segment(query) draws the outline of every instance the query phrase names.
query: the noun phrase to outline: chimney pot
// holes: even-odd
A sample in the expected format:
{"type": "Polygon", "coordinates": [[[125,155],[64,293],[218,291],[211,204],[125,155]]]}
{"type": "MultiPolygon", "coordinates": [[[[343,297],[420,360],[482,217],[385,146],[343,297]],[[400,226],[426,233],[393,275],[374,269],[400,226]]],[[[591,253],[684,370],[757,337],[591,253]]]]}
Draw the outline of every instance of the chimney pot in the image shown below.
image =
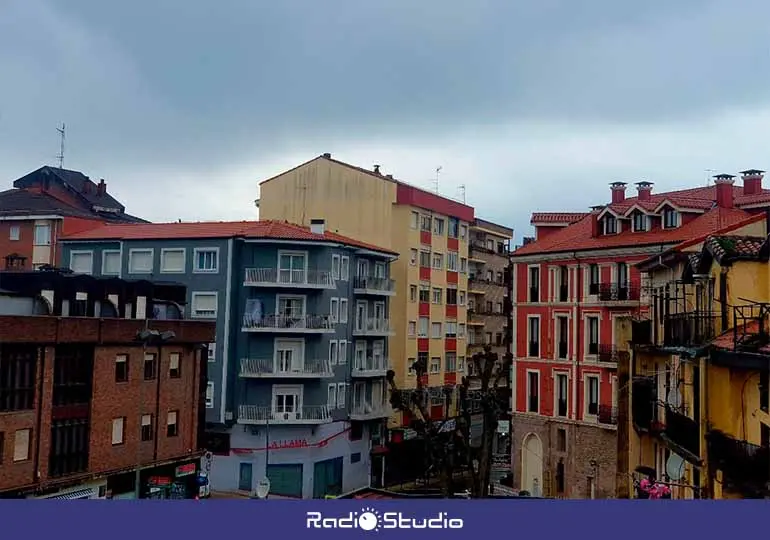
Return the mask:
{"type": "Polygon", "coordinates": [[[716,202],[718,207],[723,208],[732,208],[734,205],[734,192],[733,194],[734,175],[725,174],[714,175],[714,180],[716,188],[716,202]]]}
{"type": "Polygon", "coordinates": [[[650,201],[653,183],[646,181],[640,181],[635,184],[637,188],[637,197],[639,201],[650,201]]]}
{"type": "Polygon", "coordinates": [[[623,182],[612,182],[610,185],[611,189],[612,199],[612,204],[618,203],[622,203],[625,199],[625,192],[627,183],[623,182]]]}
{"type": "Polygon", "coordinates": [[[373,170],[375,174],[381,174],[380,171],[380,165],[376,164],[374,165],[373,166],[373,170]]]}
{"type": "Polygon", "coordinates": [[[763,189],[762,184],[763,176],[765,171],[754,169],[749,169],[741,172],[743,184],[743,195],[753,195],[761,193],[763,189]]]}
{"type": "Polygon", "coordinates": [[[310,229],[313,234],[317,234],[322,235],[325,233],[325,219],[311,219],[310,224],[310,229]]]}
{"type": "Polygon", "coordinates": [[[324,153],[322,156],[327,159],[330,159],[331,157],[331,153],[324,153]]]}
{"type": "Polygon", "coordinates": [[[97,186],[97,191],[98,195],[102,196],[106,194],[106,183],[104,179],[102,178],[97,186]]]}

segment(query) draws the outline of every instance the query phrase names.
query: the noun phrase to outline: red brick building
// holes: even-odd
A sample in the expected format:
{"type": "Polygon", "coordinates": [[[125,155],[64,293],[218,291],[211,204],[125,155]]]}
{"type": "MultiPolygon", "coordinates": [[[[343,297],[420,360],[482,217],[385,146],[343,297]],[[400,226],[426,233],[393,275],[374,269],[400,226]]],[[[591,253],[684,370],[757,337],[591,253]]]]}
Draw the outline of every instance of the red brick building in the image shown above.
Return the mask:
{"type": "Polygon", "coordinates": [[[58,240],[61,236],[95,228],[108,223],[140,223],[146,221],[127,214],[124,206],[107,192],[107,185],[103,179],[96,183],[80,172],[45,166],[13,182],[13,189],[0,192],[0,258],[4,261],[6,269],[15,268],[32,269],[47,265],[59,266],[58,240]]]}
{"type": "Polygon", "coordinates": [[[514,487],[543,495],[576,498],[614,498],[617,472],[617,364],[628,359],[631,319],[644,310],[646,289],[634,265],[681,242],[756,219],[751,216],[770,206],[770,190],[762,189],[762,171],[750,170],[743,173],[743,186],[735,186],[732,175],[717,175],[712,186],[655,194],[650,182],[638,182],[636,197],[626,197],[626,183],[611,183],[610,204],[595,207],[588,213],[534,213],[531,220],[536,234],[512,254],[514,289],[512,316],[514,332],[513,400],[514,410],[512,418],[514,487]]]}
{"type": "Polygon", "coordinates": [[[148,303],[150,312],[170,313],[185,294],[185,287],[67,275],[56,272],[0,272],[0,443],[0,498],[103,498],[136,493],[135,479],[139,468],[140,497],[169,495],[170,490],[194,492],[200,462],[206,379],[206,345],[214,339],[214,323],[182,320],[143,320],[136,318],[137,306],[148,303]],[[152,309],[163,303],[165,310],[152,309]]]}

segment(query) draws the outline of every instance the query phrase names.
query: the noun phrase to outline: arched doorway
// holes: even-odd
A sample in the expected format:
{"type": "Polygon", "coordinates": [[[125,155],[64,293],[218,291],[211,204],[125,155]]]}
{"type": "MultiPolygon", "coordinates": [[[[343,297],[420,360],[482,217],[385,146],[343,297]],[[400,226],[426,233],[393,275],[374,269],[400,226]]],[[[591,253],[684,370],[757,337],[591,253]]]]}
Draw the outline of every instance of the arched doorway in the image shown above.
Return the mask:
{"type": "Polygon", "coordinates": [[[533,496],[542,496],[543,484],[543,452],[542,443],[539,437],[534,433],[529,433],[524,437],[522,447],[522,465],[521,484],[520,488],[527,491],[533,496]]]}

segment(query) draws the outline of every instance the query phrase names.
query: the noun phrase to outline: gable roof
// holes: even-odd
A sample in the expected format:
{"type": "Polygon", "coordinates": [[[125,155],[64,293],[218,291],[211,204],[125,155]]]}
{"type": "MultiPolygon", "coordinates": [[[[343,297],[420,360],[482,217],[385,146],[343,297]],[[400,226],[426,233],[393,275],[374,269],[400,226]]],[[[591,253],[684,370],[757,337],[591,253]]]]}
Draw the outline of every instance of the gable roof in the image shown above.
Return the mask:
{"type": "Polygon", "coordinates": [[[40,185],[43,178],[50,177],[54,178],[80,198],[91,205],[107,208],[117,209],[121,212],[125,212],[125,207],[118,201],[108,193],[98,194],[95,188],[96,184],[88,177],[81,172],[72,170],[49,166],[44,166],[14,181],[13,186],[19,188],[25,188],[40,185]],[[86,184],[90,184],[95,187],[91,192],[83,188],[86,184]]]}
{"type": "Polygon", "coordinates": [[[223,238],[239,237],[247,239],[265,239],[339,243],[362,249],[374,251],[390,255],[398,255],[393,251],[327,231],[322,234],[312,233],[309,228],[286,222],[285,221],[259,221],[211,222],[154,223],[142,224],[115,224],[76,233],[63,237],[61,241],[128,240],[153,240],[223,238]]]}
{"type": "Polygon", "coordinates": [[[69,205],[50,195],[42,193],[15,188],[0,192],[0,217],[29,216],[52,216],[73,217],[108,222],[131,223],[147,223],[143,219],[124,213],[98,212],[89,212],[69,205]]]}
{"type": "Polygon", "coordinates": [[[543,224],[568,225],[576,222],[589,214],[585,212],[537,212],[532,214],[530,221],[531,224],[543,224]]]}

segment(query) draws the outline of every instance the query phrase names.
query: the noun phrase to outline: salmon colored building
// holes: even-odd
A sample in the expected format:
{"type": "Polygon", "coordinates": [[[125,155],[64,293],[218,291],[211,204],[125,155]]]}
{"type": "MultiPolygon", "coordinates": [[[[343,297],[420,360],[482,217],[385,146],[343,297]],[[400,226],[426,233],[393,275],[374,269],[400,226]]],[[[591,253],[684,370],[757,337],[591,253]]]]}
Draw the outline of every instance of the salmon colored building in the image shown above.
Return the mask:
{"type": "Polygon", "coordinates": [[[536,234],[512,254],[514,296],[512,310],[514,341],[512,440],[514,487],[541,495],[575,498],[606,498],[615,496],[618,477],[617,431],[618,427],[618,395],[623,391],[618,382],[618,364],[628,363],[632,321],[647,311],[649,288],[634,265],[684,241],[741,223],[770,205],[770,190],[762,189],[762,171],[750,170],[743,173],[743,186],[735,186],[732,175],[718,175],[711,186],[656,194],[650,182],[638,182],[636,197],[626,197],[626,183],[611,183],[609,204],[594,207],[587,213],[534,213],[531,220],[536,234]]]}

